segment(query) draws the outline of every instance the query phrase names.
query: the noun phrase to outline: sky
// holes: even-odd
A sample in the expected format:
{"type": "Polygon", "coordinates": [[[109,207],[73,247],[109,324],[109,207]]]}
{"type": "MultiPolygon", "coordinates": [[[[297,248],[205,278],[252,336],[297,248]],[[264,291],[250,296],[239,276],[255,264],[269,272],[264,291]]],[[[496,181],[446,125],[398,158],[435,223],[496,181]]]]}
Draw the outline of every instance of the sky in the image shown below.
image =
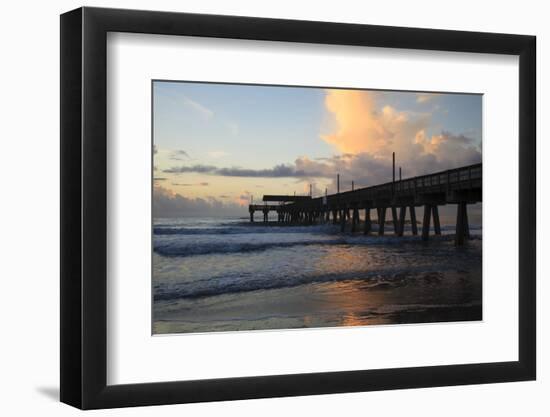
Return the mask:
{"type": "Polygon", "coordinates": [[[350,189],[353,180],[356,188],[392,181],[392,152],[396,153],[396,166],[402,168],[403,178],[430,173],[481,162],[482,122],[482,95],[472,94],[429,93],[370,90],[153,81],[154,217],[229,215],[247,215],[246,208],[251,201],[260,202],[264,194],[307,195],[312,185],[313,197],[336,192],[336,174],[340,174],[340,191],[350,189]]]}

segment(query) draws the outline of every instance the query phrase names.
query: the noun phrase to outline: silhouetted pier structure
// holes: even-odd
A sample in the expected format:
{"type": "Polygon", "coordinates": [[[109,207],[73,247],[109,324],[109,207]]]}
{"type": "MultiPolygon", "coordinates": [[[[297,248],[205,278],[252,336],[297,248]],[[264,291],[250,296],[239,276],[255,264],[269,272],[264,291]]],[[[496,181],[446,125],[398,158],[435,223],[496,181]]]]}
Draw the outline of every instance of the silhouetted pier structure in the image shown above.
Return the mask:
{"type": "Polygon", "coordinates": [[[352,233],[359,231],[360,221],[359,211],[364,210],[363,234],[369,234],[372,230],[371,210],[377,210],[378,235],[384,235],[386,219],[389,210],[395,235],[403,237],[408,211],[412,235],[418,235],[416,215],[416,207],[424,206],[423,219],[421,225],[421,236],[424,241],[429,237],[431,225],[435,234],[440,236],[441,232],[438,206],[452,204],[457,205],[456,230],[455,243],[461,246],[469,236],[469,227],[467,211],[467,205],[482,202],[482,163],[411,178],[395,180],[395,168],[392,182],[361,188],[320,197],[302,196],[263,195],[264,204],[249,205],[250,220],[254,222],[254,211],[262,211],[264,222],[268,221],[269,211],[276,211],[278,223],[303,224],[315,224],[331,222],[339,225],[343,233],[349,226],[352,233]]]}

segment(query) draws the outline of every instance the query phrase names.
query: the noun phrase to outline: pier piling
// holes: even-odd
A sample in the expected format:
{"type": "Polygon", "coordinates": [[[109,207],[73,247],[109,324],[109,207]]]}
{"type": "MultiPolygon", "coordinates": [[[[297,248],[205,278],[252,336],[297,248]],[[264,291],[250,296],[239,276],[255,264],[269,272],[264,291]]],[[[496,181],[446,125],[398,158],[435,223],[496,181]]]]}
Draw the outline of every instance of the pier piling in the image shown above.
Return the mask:
{"type": "Polygon", "coordinates": [[[432,209],[430,205],[425,205],[424,208],[424,214],[422,228],[422,240],[427,241],[429,237],[430,221],[430,220],[432,209]]]}
{"type": "Polygon", "coordinates": [[[382,207],[378,209],[378,234],[380,235],[384,235],[385,222],[386,212],[386,207],[382,207]]]}
{"type": "Polygon", "coordinates": [[[457,207],[457,217],[456,226],[455,243],[458,247],[464,245],[466,239],[469,239],[469,229],[467,211],[467,204],[464,202],[460,202],[457,207]]]}
{"type": "Polygon", "coordinates": [[[441,235],[441,231],[439,218],[438,207],[439,206],[435,205],[432,207],[432,211],[434,226],[434,231],[436,235],[441,235]]]}
{"type": "Polygon", "coordinates": [[[399,224],[397,214],[397,208],[394,206],[391,207],[392,214],[392,218],[394,230],[394,234],[399,235],[399,224]]]}
{"type": "Polygon", "coordinates": [[[364,233],[365,235],[369,234],[371,230],[372,225],[371,224],[370,209],[371,208],[367,207],[365,209],[365,214],[364,233]]]}
{"type": "Polygon", "coordinates": [[[399,225],[398,236],[403,236],[404,232],[405,224],[406,211],[406,207],[405,206],[401,206],[403,207],[400,207],[399,218],[399,225]]]}
{"type": "Polygon", "coordinates": [[[409,207],[411,223],[412,234],[414,235],[418,235],[417,221],[416,218],[415,206],[411,206],[409,207]]]}

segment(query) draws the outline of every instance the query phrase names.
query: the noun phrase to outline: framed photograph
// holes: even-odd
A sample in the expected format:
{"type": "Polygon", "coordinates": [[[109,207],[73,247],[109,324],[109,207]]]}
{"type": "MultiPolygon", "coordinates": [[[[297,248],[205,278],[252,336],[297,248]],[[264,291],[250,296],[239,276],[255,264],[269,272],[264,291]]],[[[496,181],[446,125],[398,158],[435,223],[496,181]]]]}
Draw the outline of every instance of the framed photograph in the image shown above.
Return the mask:
{"type": "Polygon", "coordinates": [[[530,36],[242,17],[92,8],[81,8],[61,15],[61,401],[85,409],[534,380],[536,375],[535,37],[530,36]]]}

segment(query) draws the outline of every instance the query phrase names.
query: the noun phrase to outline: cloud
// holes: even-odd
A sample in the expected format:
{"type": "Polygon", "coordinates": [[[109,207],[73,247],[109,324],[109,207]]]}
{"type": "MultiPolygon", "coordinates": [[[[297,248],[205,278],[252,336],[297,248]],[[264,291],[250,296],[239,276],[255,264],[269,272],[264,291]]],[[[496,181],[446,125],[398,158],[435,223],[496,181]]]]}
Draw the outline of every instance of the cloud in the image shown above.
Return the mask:
{"type": "Polygon", "coordinates": [[[182,186],[186,187],[193,186],[209,186],[209,183],[207,182],[201,182],[197,183],[172,183],[172,185],[177,186],[182,186]]]}
{"type": "Polygon", "coordinates": [[[247,206],[249,204],[253,202],[253,196],[250,192],[245,190],[244,192],[235,199],[236,204],[241,207],[247,206]]]}
{"type": "MultiPolygon", "coordinates": [[[[463,135],[456,135],[445,131],[431,136],[427,133],[431,124],[431,114],[400,111],[389,105],[380,107],[376,101],[379,95],[375,92],[354,90],[328,90],[325,99],[325,107],[334,117],[336,124],[335,131],[320,137],[342,153],[343,160],[348,159],[347,163],[339,163],[325,159],[314,161],[336,164],[339,169],[346,168],[347,172],[358,178],[365,178],[363,169],[369,171],[369,178],[376,178],[379,171],[390,169],[392,152],[396,152],[397,166],[402,165],[407,176],[419,175],[474,163],[481,162],[481,148],[471,139],[463,135]]],[[[382,177],[386,179],[391,177],[391,172],[382,177]]],[[[428,96],[437,96],[434,92],[428,96]]]]}
{"type": "MultiPolygon", "coordinates": [[[[322,161],[305,158],[300,158],[295,161],[297,168],[304,172],[313,174],[309,177],[302,179],[315,183],[315,178],[326,178],[331,179],[329,193],[333,193],[336,189],[336,176],[340,173],[340,180],[341,190],[351,189],[351,183],[353,179],[356,188],[369,186],[392,181],[392,159],[379,157],[367,152],[362,152],[354,155],[345,154],[323,159],[322,161]]],[[[481,162],[481,153],[475,146],[471,144],[472,140],[463,136],[454,136],[446,131],[439,135],[428,138],[421,135],[416,139],[424,142],[417,145],[422,149],[426,149],[408,157],[402,163],[398,158],[396,165],[396,175],[398,175],[400,165],[403,169],[403,179],[457,167],[481,162]]],[[[324,190],[314,190],[314,195],[324,194],[324,190]]]]}
{"type": "Polygon", "coordinates": [[[205,165],[199,164],[191,166],[184,166],[174,167],[163,170],[163,172],[172,174],[191,173],[198,173],[229,177],[251,177],[272,178],[295,177],[301,177],[322,176],[322,172],[305,171],[300,168],[300,163],[294,165],[288,164],[283,164],[277,165],[271,168],[263,169],[249,169],[237,167],[218,167],[211,165],[205,165]]]}
{"type": "Polygon", "coordinates": [[[183,158],[190,159],[191,159],[189,155],[186,151],[180,149],[178,150],[172,150],[170,153],[170,159],[173,160],[182,160],[183,158]]]}
{"type": "Polygon", "coordinates": [[[199,173],[210,174],[216,171],[217,167],[210,165],[197,164],[192,166],[182,166],[169,168],[162,171],[168,173],[177,174],[194,172],[195,173],[199,173]]]}
{"type": "Polygon", "coordinates": [[[155,218],[172,217],[213,216],[211,217],[224,216],[243,216],[243,210],[238,204],[223,202],[213,197],[207,199],[197,198],[196,199],[188,198],[165,188],[157,184],[153,189],[153,214],[155,218]]]}
{"type": "Polygon", "coordinates": [[[191,109],[197,113],[202,117],[205,119],[210,119],[214,116],[214,112],[208,108],[197,102],[187,97],[183,97],[182,100],[183,103],[186,107],[191,109]]]}
{"type": "Polygon", "coordinates": [[[406,112],[397,111],[394,107],[387,105],[379,109],[376,100],[377,96],[376,92],[353,90],[328,90],[325,99],[325,106],[329,113],[334,117],[337,127],[335,132],[328,134],[321,135],[321,138],[341,152],[355,154],[366,152],[382,157],[391,157],[391,152],[399,150],[407,152],[414,151],[414,139],[416,132],[428,126],[430,119],[428,114],[413,114],[406,112]]]}
{"type": "Polygon", "coordinates": [[[433,100],[439,96],[439,94],[437,93],[417,93],[416,102],[422,104],[427,103],[433,100]]]}
{"type": "Polygon", "coordinates": [[[258,177],[269,178],[292,177],[301,177],[308,176],[309,173],[299,169],[298,165],[293,166],[288,164],[281,164],[275,166],[272,168],[256,170],[257,169],[245,169],[236,167],[228,168],[220,168],[216,171],[216,175],[236,177],[258,177]]]}
{"type": "MultiPolygon", "coordinates": [[[[304,192],[309,193],[309,184],[312,183],[317,187],[318,180],[329,180],[331,194],[336,188],[336,176],[340,174],[342,190],[350,188],[351,180],[355,182],[356,187],[363,187],[391,181],[392,177],[392,163],[391,154],[376,155],[369,152],[345,153],[328,157],[312,159],[305,157],[299,157],[291,164],[281,164],[267,169],[247,169],[236,167],[219,167],[212,165],[198,165],[174,167],[163,171],[170,174],[189,173],[197,173],[218,176],[268,178],[294,178],[305,185],[304,192]]],[[[420,129],[412,137],[411,143],[401,147],[396,156],[396,174],[400,165],[403,170],[403,179],[416,176],[481,162],[481,153],[472,139],[462,135],[454,135],[448,132],[442,132],[437,135],[427,136],[425,129],[420,129]],[[403,152],[403,147],[409,150],[403,152]],[[404,160],[400,159],[401,154],[404,160]]],[[[314,189],[314,195],[324,194],[323,187],[314,189]]]]}

